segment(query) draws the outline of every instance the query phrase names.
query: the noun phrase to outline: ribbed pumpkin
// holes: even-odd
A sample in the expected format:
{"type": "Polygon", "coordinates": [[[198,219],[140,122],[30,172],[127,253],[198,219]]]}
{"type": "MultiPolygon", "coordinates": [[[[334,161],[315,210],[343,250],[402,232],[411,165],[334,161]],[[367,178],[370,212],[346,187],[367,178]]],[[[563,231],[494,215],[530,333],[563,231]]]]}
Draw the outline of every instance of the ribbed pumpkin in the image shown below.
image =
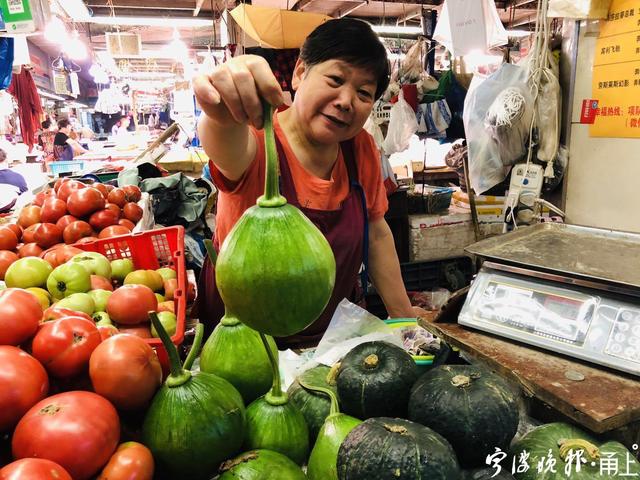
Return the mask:
{"type": "Polygon", "coordinates": [[[320,365],[304,372],[292,383],[287,392],[290,400],[302,413],[308,426],[311,444],[315,441],[319,431],[330,412],[331,402],[328,396],[322,393],[304,388],[300,385],[301,381],[311,387],[320,387],[328,389],[332,391],[334,395],[338,395],[335,376],[337,373],[337,369],[332,369],[324,365],[320,365]]]}
{"type": "Polygon", "coordinates": [[[300,467],[287,457],[279,453],[267,450],[255,450],[244,453],[237,457],[224,463],[219,470],[221,474],[217,480],[305,480],[306,478],[300,467]]]}
{"type": "Polygon", "coordinates": [[[444,438],[429,428],[404,419],[378,418],[371,418],[353,429],[348,435],[339,450],[337,466],[339,480],[414,480],[418,479],[431,480],[458,480],[461,474],[454,451],[444,438]]]}
{"type": "Polygon", "coordinates": [[[288,336],[302,331],[318,318],[329,301],[334,288],[336,265],[332,250],[325,237],[300,210],[286,203],[286,199],[280,195],[278,181],[278,162],[272,123],[272,108],[265,105],[264,116],[266,167],[265,192],[257,201],[257,205],[246,210],[223,242],[216,264],[216,281],[228,315],[237,318],[256,331],[275,336],[288,336]]]}
{"type": "Polygon", "coordinates": [[[375,341],[361,344],[350,350],[341,362],[337,380],[337,385],[340,403],[344,412],[357,418],[364,419],[384,416],[406,418],[408,400],[411,388],[418,376],[418,369],[412,357],[400,347],[386,342],[375,341]]]}
{"type": "MultiPolygon", "coordinates": [[[[214,374],[229,381],[241,394],[246,405],[263,395],[270,389],[273,381],[272,369],[258,332],[241,323],[238,319],[225,315],[209,337],[203,348],[200,360],[200,367],[201,371],[214,374]]],[[[272,337],[266,337],[273,352],[277,354],[277,348],[272,337]]]]}
{"type": "Polygon", "coordinates": [[[182,367],[177,351],[155,313],[151,313],[151,320],[169,355],[171,372],[164,384],[154,397],[145,417],[142,431],[143,443],[152,451],[157,471],[168,473],[171,478],[208,479],[214,475],[221,462],[239,452],[243,441],[245,414],[244,404],[238,391],[227,381],[215,375],[202,372],[193,372],[189,370],[200,349],[203,333],[202,323],[198,325],[192,348],[182,367]]]}
{"type": "Polygon", "coordinates": [[[462,465],[471,467],[485,465],[486,456],[494,452],[496,447],[506,451],[517,430],[519,418],[517,397],[511,388],[498,376],[490,372],[472,366],[460,365],[448,365],[435,368],[422,376],[413,387],[409,403],[409,419],[429,427],[444,436],[454,448],[462,465]]]}
{"type": "Polygon", "coordinates": [[[527,472],[513,474],[516,480],[584,480],[628,478],[640,477],[640,463],[634,456],[636,452],[630,452],[625,446],[618,442],[612,441],[601,443],[583,431],[573,426],[563,423],[551,423],[539,427],[525,435],[522,439],[512,446],[511,452],[516,458],[516,466],[521,453],[528,452],[527,464],[531,467],[527,472]],[[555,461],[555,472],[550,471],[541,473],[537,471],[538,462],[542,460],[547,464],[550,453],[551,462],[555,461]],[[605,470],[601,475],[601,467],[605,465],[600,462],[607,462],[608,467],[618,464],[618,473],[614,475],[613,470],[605,470]],[[587,462],[581,464],[580,471],[576,471],[576,459],[578,455],[587,462]],[[570,468],[570,475],[565,475],[565,468],[570,468]]]}
{"type": "Polygon", "coordinates": [[[463,471],[462,480],[516,480],[510,472],[511,468],[509,465],[507,468],[506,462],[501,465],[501,469],[498,474],[496,468],[490,468],[476,469],[463,471]]]}
{"type": "Polygon", "coordinates": [[[244,447],[248,450],[263,449],[275,451],[285,455],[301,466],[307,459],[309,451],[309,436],[308,429],[303,415],[293,404],[289,402],[287,394],[282,392],[278,366],[276,358],[269,348],[265,334],[260,334],[264,347],[268,353],[273,371],[273,384],[271,389],[267,394],[251,403],[247,409],[247,417],[244,447]]]}

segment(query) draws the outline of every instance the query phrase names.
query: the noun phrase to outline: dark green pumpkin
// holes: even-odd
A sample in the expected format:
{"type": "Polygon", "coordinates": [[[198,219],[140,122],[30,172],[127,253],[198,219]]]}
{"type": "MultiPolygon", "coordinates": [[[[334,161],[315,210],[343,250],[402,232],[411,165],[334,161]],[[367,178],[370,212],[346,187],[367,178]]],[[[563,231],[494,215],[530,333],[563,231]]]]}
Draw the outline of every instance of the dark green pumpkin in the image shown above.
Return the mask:
{"type": "Polygon", "coordinates": [[[600,442],[585,432],[573,426],[563,423],[553,423],[540,426],[530,432],[512,446],[511,453],[516,457],[516,466],[521,453],[528,452],[528,464],[531,468],[526,472],[514,473],[515,480],[586,480],[628,478],[640,478],[640,463],[634,456],[635,452],[631,452],[622,444],[614,441],[600,442]],[[537,472],[537,465],[539,461],[548,457],[550,451],[555,464],[555,472],[537,472]],[[601,474],[601,463],[605,460],[611,465],[616,462],[618,466],[618,474],[614,475],[612,469],[601,474]],[[575,467],[575,459],[578,454],[587,461],[582,464],[579,473],[575,467]],[[571,465],[569,475],[564,474],[568,464],[571,465]]]}
{"type": "Polygon", "coordinates": [[[516,480],[510,472],[511,466],[507,468],[506,463],[501,465],[501,470],[497,473],[497,468],[487,468],[468,470],[463,471],[462,480],[516,480]]]}
{"type": "Polygon", "coordinates": [[[219,480],[305,480],[306,477],[300,467],[287,457],[279,453],[267,450],[254,450],[242,454],[235,458],[226,462],[221,466],[219,480]]]}
{"type": "Polygon", "coordinates": [[[200,348],[203,333],[202,324],[198,325],[194,342],[190,354],[181,367],[177,351],[156,315],[152,314],[152,322],[169,354],[171,373],[154,397],[145,417],[142,430],[143,443],[152,451],[157,471],[167,474],[172,478],[209,479],[214,475],[221,462],[239,452],[243,441],[245,418],[244,404],[238,391],[227,381],[215,375],[202,372],[193,373],[189,370],[200,348]]]}
{"type": "Polygon", "coordinates": [[[455,454],[452,448],[442,436],[427,427],[402,419],[380,418],[371,418],[353,429],[348,435],[339,450],[337,466],[339,480],[458,480],[461,474],[455,454]]]}
{"type": "Polygon", "coordinates": [[[350,350],[341,362],[337,380],[337,387],[342,410],[349,415],[362,419],[384,416],[406,418],[408,400],[411,388],[418,376],[418,369],[412,357],[400,347],[386,342],[375,341],[361,344],[350,350]]]}
{"type": "MultiPolygon", "coordinates": [[[[225,315],[209,337],[203,348],[200,358],[200,369],[205,372],[214,374],[229,381],[241,394],[246,405],[263,395],[269,390],[273,382],[272,369],[258,333],[234,318],[225,315]]],[[[266,337],[274,353],[278,351],[272,337],[266,337]]]]}
{"type": "Polygon", "coordinates": [[[227,313],[257,331],[275,336],[286,336],[295,334],[303,330],[318,318],[326,306],[333,292],[336,266],[332,250],[325,237],[300,210],[286,203],[286,199],[280,195],[278,184],[278,162],[272,125],[272,110],[270,106],[264,109],[266,168],[265,193],[257,201],[257,205],[246,210],[223,242],[216,264],[216,282],[227,313]]]}
{"type": "Polygon", "coordinates": [[[514,391],[498,376],[488,371],[471,366],[461,365],[447,365],[438,367],[424,374],[414,385],[409,402],[409,419],[429,427],[442,435],[451,443],[463,466],[473,467],[485,465],[486,456],[494,452],[496,448],[507,450],[517,430],[519,420],[518,401],[514,391]]]}
{"type": "Polygon", "coordinates": [[[337,396],[337,389],[335,375],[336,371],[324,365],[320,365],[304,372],[292,383],[287,392],[290,400],[302,413],[308,426],[310,435],[310,443],[314,442],[322,425],[329,414],[331,406],[331,402],[328,396],[322,393],[305,389],[300,384],[300,380],[312,387],[320,387],[329,389],[337,396]]]}

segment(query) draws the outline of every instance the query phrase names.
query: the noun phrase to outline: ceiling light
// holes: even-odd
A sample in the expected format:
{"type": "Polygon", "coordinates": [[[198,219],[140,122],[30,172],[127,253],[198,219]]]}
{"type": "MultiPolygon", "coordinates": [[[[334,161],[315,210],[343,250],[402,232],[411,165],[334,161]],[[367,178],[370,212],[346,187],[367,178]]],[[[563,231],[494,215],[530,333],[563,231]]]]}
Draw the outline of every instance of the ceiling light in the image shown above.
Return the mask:
{"type": "Polygon", "coordinates": [[[392,35],[396,34],[413,35],[420,35],[424,34],[422,27],[418,26],[414,26],[376,25],[372,25],[373,31],[378,34],[387,34],[392,35]]]}
{"type": "Polygon", "coordinates": [[[45,28],[44,35],[46,40],[53,43],[66,43],[68,40],[68,33],[65,25],[60,18],[56,16],[52,16],[51,20],[47,24],[45,28]]]}
{"type": "Polygon", "coordinates": [[[131,26],[157,26],[164,27],[171,26],[175,28],[204,27],[212,27],[212,20],[208,19],[195,18],[157,17],[144,17],[122,16],[92,16],[86,22],[108,25],[131,26]]]}
{"type": "Polygon", "coordinates": [[[85,22],[90,20],[90,14],[88,9],[82,0],[60,0],[58,3],[67,14],[72,19],[77,22],[85,22]]]}
{"type": "Polygon", "coordinates": [[[67,45],[63,46],[65,50],[73,60],[82,60],[87,58],[88,54],[87,48],[81,39],[78,32],[74,30],[71,35],[71,38],[67,45]]]}

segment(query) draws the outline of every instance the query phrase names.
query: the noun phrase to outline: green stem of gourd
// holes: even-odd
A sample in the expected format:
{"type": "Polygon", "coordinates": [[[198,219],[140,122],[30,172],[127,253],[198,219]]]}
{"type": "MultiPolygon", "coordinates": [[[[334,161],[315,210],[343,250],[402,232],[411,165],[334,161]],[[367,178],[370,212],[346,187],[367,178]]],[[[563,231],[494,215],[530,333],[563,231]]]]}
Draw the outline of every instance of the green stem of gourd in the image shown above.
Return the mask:
{"type": "Polygon", "coordinates": [[[195,336],[193,341],[192,346],[186,359],[183,365],[183,370],[190,370],[201,349],[204,332],[204,327],[202,323],[198,323],[195,328],[195,336]]]}
{"type": "Polygon", "coordinates": [[[177,350],[159,319],[156,312],[152,311],[149,314],[150,319],[166,350],[169,358],[170,368],[170,374],[166,381],[166,385],[169,387],[176,387],[182,385],[191,378],[191,373],[183,368],[181,364],[177,350]]]}
{"type": "Polygon", "coordinates": [[[322,387],[309,385],[305,383],[301,378],[298,378],[298,382],[304,389],[317,392],[323,393],[329,397],[331,403],[329,415],[334,415],[340,413],[338,400],[334,392],[329,389],[322,387]]]}
{"type": "Polygon", "coordinates": [[[264,346],[272,368],[273,380],[272,388],[265,396],[265,400],[272,405],[282,405],[287,403],[288,399],[287,394],[282,391],[281,386],[281,381],[278,362],[270,347],[265,334],[259,333],[261,339],[264,346]]]}
{"type": "Polygon", "coordinates": [[[264,133],[266,165],[265,178],[265,187],[264,194],[257,199],[257,206],[268,208],[275,207],[281,207],[287,203],[285,198],[280,194],[279,187],[278,162],[278,156],[273,128],[273,110],[271,105],[267,102],[263,100],[263,111],[264,133]]]}
{"type": "Polygon", "coordinates": [[[205,248],[209,259],[212,265],[215,266],[217,259],[217,254],[213,245],[213,242],[209,239],[205,239],[204,242],[205,248]]]}
{"type": "Polygon", "coordinates": [[[227,326],[235,326],[239,324],[240,324],[240,322],[237,318],[230,316],[226,313],[225,313],[220,322],[222,325],[227,326]]]}

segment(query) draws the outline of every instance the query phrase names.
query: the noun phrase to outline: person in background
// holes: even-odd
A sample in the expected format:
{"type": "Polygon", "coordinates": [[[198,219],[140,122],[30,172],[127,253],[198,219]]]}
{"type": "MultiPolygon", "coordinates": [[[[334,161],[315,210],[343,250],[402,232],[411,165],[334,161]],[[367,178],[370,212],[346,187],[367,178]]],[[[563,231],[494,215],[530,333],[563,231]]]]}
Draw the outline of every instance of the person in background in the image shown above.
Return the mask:
{"type": "Polygon", "coordinates": [[[127,116],[122,116],[118,122],[113,126],[111,132],[113,136],[117,136],[120,135],[125,134],[128,132],[128,128],[130,123],[130,118],[127,116]]]}
{"type": "Polygon", "coordinates": [[[55,136],[54,141],[54,160],[72,160],[76,154],[77,155],[89,152],[84,148],[75,140],[70,137],[71,132],[71,128],[69,120],[63,119],[58,122],[58,131],[55,136]]]}
{"type": "Polygon", "coordinates": [[[51,120],[48,119],[42,122],[42,133],[38,137],[38,143],[42,149],[45,162],[50,161],[54,159],[54,141],[56,134],[55,127],[54,129],[51,120]]]}
{"type": "Polygon", "coordinates": [[[11,210],[19,196],[28,190],[28,187],[25,178],[20,174],[11,170],[8,166],[7,154],[4,150],[0,148],[0,213],[5,213],[11,210]]]}

